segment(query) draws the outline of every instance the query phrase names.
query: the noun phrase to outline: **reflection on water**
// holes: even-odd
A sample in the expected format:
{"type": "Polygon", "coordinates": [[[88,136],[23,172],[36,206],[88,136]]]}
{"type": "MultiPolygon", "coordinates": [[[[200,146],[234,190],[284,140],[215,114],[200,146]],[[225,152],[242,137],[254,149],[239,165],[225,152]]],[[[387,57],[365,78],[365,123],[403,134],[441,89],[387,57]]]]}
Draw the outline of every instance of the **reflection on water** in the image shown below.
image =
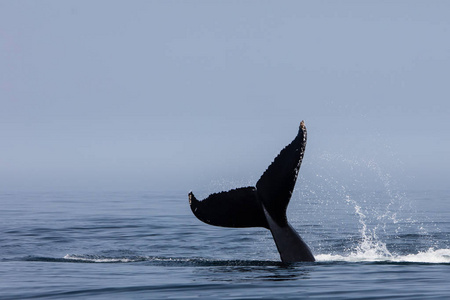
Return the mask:
{"type": "Polygon", "coordinates": [[[256,281],[289,281],[306,279],[310,278],[309,273],[310,271],[307,266],[290,265],[279,263],[273,263],[269,264],[265,264],[238,266],[226,266],[203,268],[199,268],[194,271],[195,274],[211,281],[238,282],[244,282],[249,281],[254,283],[256,281]]]}

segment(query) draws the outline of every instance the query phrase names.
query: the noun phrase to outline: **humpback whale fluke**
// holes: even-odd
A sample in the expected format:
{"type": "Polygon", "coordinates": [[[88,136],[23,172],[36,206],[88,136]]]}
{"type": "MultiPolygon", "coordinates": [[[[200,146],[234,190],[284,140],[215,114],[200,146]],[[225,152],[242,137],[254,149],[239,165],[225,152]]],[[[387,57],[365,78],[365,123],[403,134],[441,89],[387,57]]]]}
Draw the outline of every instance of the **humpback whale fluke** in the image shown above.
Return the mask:
{"type": "Polygon", "coordinates": [[[189,193],[189,202],[193,213],[200,220],[211,225],[227,227],[263,227],[270,230],[283,262],[316,261],[309,248],[287,220],[286,212],[296,181],[306,146],[307,134],[305,124],[302,120],[297,135],[292,142],[283,149],[263,174],[254,187],[245,187],[223,192],[212,194],[202,201],[197,200],[192,192],[189,193]]]}

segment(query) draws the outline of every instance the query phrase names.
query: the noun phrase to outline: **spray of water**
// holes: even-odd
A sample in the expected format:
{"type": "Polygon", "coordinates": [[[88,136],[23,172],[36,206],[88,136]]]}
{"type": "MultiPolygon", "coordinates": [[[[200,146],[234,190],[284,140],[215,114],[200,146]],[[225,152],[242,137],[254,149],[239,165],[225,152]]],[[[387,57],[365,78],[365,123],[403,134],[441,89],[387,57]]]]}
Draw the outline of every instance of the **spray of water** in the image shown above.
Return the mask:
{"type": "MultiPolygon", "coordinates": [[[[418,237],[422,238],[428,235],[424,225],[416,221],[411,217],[399,216],[398,212],[404,212],[410,203],[405,194],[397,191],[393,187],[393,181],[389,173],[385,172],[374,160],[352,160],[339,156],[326,154],[321,157],[326,161],[328,169],[332,162],[339,161],[341,170],[343,164],[351,171],[342,176],[334,176],[330,174],[317,174],[317,178],[322,179],[322,190],[331,190],[335,197],[343,200],[351,210],[353,215],[357,219],[359,236],[355,239],[349,239],[354,242],[341,254],[328,253],[315,255],[318,261],[376,262],[380,261],[393,262],[450,263],[450,249],[436,249],[432,246],[425,250],[412,254],[397,252],[395,240],[401,245],[400,235],[416,231],[418,237]],[[378,193],[352,193],[351,187],[360,188],[368,179],[363,176],[367,176],[377,181],[382,191],[378,193]],[[384,241],[388,236],[391,242],[390,246],[384,241]],[[347,183],[335,178],[346,177],[347,183]],[[349,184],[348,179],[353,176],[353,182],[349,184]]],[[[341,207],[342,200],[334,200],[340,203],[334,203],[336,207],[341,207]]],[[[325,196],[328,206],[333,198],[325,196]]]]}
{"type": "Polygon", "coordinates": [[[361,207],[353,200],[348,195],[346,198],[346,202],[354,206],[355,212],[359,219],[361,240],[354,250],[350,255],[361,260],[370,260],[374,258],[388,258],[392,257],[391,252],[387,249],[386,244],[381,241],[378,237],[376,231],[376,227],[372,230],[369,229],[367,225],[366,216],[362,211],[361,207]]]}

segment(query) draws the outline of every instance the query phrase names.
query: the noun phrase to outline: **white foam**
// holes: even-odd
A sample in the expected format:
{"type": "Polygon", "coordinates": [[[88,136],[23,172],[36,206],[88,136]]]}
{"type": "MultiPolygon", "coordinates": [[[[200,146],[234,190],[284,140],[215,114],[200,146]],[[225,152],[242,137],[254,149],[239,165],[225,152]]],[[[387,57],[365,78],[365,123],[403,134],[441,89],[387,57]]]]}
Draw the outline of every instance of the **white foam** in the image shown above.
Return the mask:
{"type": "Polygon", "coordinates": [[[91,263],[125,263],[145,261],[164,262],[188,262],[193,261],[193,259],[183,258],[172,258],[145,256],[123,257],[109,257],[93,255],[86,255],[67,254],[63,258],[67,260],[91,263]]]}
{"type": "Polygon", "coordinates": [[[375,250],[371,251],[363,252],[353,252],[346,255],[320,254],[315,256],[317,261],[322,262],[344,261],[345,262],[402,262],[425,263],[450,263],[450,249],[435,249],[431,248],[424,252],[419,252],[416,254],[399,255],[393,254],[389,254],[385,255],[381,254],[375,250]]]}
{"type": "Polygon", "coordinates": [[[64,256],[64,259],[75,261],[89,262],[96,263],[117,263],[121,262],[122,263],[133,262],[138,261],[143,259],[129,258],[110,258],[98,256],[86,256],[72,255],[68,254],[64,256]]]}

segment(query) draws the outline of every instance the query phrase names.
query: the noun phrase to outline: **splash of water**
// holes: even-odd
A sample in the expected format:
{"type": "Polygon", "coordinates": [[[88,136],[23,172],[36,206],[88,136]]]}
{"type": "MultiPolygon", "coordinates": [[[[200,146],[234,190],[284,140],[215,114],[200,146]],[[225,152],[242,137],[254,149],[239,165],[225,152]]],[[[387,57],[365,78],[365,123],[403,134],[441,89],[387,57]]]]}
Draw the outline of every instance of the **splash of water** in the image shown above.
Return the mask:
{"type": "Polygon", "coordinates": [[[356,201],[351,199],[349,195],[346,198],[346,202],[354,205],[356,215],[359,217],[359,222],[361,226],[360,235],[361,233],[361,240],[357,246],[355,251],[350,255],[361,260],[372,259],[376,257],[388,258],[392,256],[391,252],[387,249],[386,244],[381,241],[378,237],[376,233],[376,229],[370,230],[367,225],[366,216],[362,211],[361,207],[356,203],[356,201]]]}
{"type": "MultiPolygon", "coordinates": [[[[321,201],[321,207],[330,205],[343,212],[342,201],[348,204],[350,211],[346,212],[347,217],[334,220],[340,224],[345,224],[350,228],[357,224],[358,237],[350,236],[350,240],[354,242],[340,253],[333,253],[328,249],[315,256],[318,261],[376,262],[409,262],[432,263],[450,263],[449,247],[438,247],[437,242],[432,240],[425,224],[405,215],[405,213],[414,210],[405,194],[396,189],[397,184],[390,174],[379,165],[373,157],[350,157],[339,154],[323,153],[318,159],[323,162],[322,168],[315,167],[316,173],[316,182],[309,182],[308,190],[315,190],[321,192],[321,196],[315,197],[321,201]],[[413,233],[417,231],[419,248],[416,253],[405,253],[407,245],[403,241],[402,236],[407,236],[413,233]],[[355,218],[356,224],[347,215],[353,211],[355,218]],[[388,244],[383,240],[385,236],[392,242],[388,244]]],[[[309,191],[303,198],[314,197],[315,193],[309,191]]],[[[434,232],[440,231],[433,227],[434,232]]]]}
{"type": "Polygon", "coordinates": [[[326,254],[322,254],[316,255],[316,260],[320,262],[340,261],[351,262],[388,262],[433,263],[450,263],[450,249],[436,249],[431,247],[426,251],[420,251],[415,254],[408,254],[402,255],[394,253],[388,250],[386,243],[382,242],[376,233],[379,226],[379,224],[372,229],[369,228],[366,214],[363,211],[360,205],[354,200],[350,196],[346,196],[346,202],[354,207],[355,213],[358,217],[360,226],[360,232],[361,238],[357,245],[347,254],[342,255],[326,254]]]}

